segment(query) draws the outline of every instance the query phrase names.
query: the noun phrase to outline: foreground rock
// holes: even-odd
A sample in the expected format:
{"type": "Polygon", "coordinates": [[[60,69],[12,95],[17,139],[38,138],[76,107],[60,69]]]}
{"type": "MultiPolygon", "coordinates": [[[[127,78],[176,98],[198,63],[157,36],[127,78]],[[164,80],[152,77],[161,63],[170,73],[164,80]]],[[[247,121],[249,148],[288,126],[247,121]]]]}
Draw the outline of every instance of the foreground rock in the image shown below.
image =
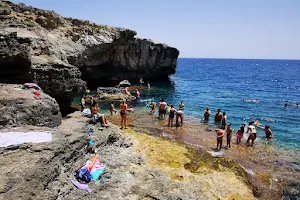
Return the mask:
{"type": "Polygon", "coordinates": [[[61,121],[61,115],[58,104],[55,99],[46,94],[41,91],[37,91],[41,94],[38,96],[33,93],[38,90],[30,89],[23,89],[22,85],[0,84],[0,127],[11,125],[16,126],[27,125],[31,125],[53,127],[60,125],[61,121]]]}
{"type": "MultiPolygon", "coordinates": [[[[234,173],[229,171],[219,172],[209,169],[193,173],[183,169],[182,165],[191,161],[186,157],[187,150],[182,146],[145,135],[133,133],[120,133],[118,128],[112,125],[108,130],[88,124],[88,119],[81,117],[79,111],[65,118],[58,128],[50,129],[44,128],[43,131],[52,131],[54,139],[51,143],[37,144],[28,144],[0,149],[0,177],[1,181],[0,188],[0,199],[126,199],[197,199],[214,199],[218,197],[226,199],[253,199],[251,191],[243,181],[236,177],[234,173]],[[91,157],[94,149],[108,165],[103,175],[104,183],[95,184],[93,180],[89,185],[92,190],[91,194],[75,188],[70,181],[74,179],[75,171],[91,157]],[[87,128],[94,128],[94,133],[89,137],[87,133],[87,128]],[[88,145],[90,139],[93,139],[95,143],[92,147],[88,145]],[[170,145],[170,149],[165,148],[170,145]],[[174,161],[169,163],[170,159],[174,161]]],[[[42,130],[33,126],[14,129],[15,131],[42,130]]]]}
{"type": "Polygon", "coordinates": [[[37,82],[45,92],[56,98],[61,108],[62,112],[69,112],[71,100],[86,89],[86,81],[89,86],[96,86],[106,84],[111,81],[120,81],[124,79],[137,80],[141,77],[147,80],[156,79],[164,79],[170,74],[175,73],[176,65],[176,61],[179,53],[177,49],[168,46],[164,44],[156,43],[150,40],[135,38],[136,32],[128,29],[116,28],[103,25],[97,25],[91,22],[68,18],[64,18],[53,11],[48,11],[35,8],[21,4],[16,4],[6,1],[0,1],[0,63],[1,69],[0,82],[9,83],[37,82]]]}

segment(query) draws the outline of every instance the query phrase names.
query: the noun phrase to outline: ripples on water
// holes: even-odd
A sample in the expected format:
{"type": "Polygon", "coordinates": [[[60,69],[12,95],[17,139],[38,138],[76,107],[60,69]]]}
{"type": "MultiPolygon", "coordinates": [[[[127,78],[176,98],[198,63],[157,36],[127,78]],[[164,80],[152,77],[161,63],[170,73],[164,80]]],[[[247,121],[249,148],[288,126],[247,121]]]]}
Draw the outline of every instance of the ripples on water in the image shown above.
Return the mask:
{"type": "MultiPolygon", "coordinates": [[[[300,148],[300,107],[295,106],[296,102],[300,102],[300,61],[284,60],[253,60],[231,59],[178,59],[178,66],[176,74],[172,75],[170,82],[159,82],[151,83],[151,90],[144,89],[141,95],[145,98],[155,97],[157,102],[162,96],[168,103],[179,104],[180,100],[184,100],[185,106],[185,113],[191,117],[199,119],[203,117],[203,110],[208,106],[212,111],[211,121],[218,107],[227,113],[229,122],[233,123],[233,128],[236,129],[243,123],[258,119],[262,125],[269,124],[272,128],[275,140],[273,141],[277,145],[300,148]],[[248,103],[241,101],[244,99],[255,99],[259,98],[259,103],[248,103]],[[289,103],[288,107],[284,109],[284,103],[289,103]]],[[[259,129],[259,137],[264,139],[264,131],[259,129]]]]}

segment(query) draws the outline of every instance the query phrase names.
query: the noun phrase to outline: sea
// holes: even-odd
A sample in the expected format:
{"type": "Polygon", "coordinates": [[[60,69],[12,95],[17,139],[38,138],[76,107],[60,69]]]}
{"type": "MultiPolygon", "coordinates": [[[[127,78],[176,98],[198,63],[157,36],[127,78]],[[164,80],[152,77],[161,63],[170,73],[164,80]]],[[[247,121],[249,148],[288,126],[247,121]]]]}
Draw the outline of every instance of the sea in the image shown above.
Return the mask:
{"type": "MultiPolygon", "coordinates": [[[[153,97],[157,103],[161,97],[169,104],[174,104],[176,109],[182,100],[185,105],[185,115],[188,119],[192,119],[201,123],[204,109],[208,106],[211,111],[210,122],[213,126],[213,118],[218,108],[227,114],[228,120],[232,125],[233,129],[237,130],[241,124],[258,120],[262,126],[269,125],[273,133],[274,138],[273,144],[282,147],[300,149],[300,109],[297,105],[300,101],[300,60],[273,60],[251,59],[219,59],[179,58],[176,73],[170,76],[170,80],[161,82],[150,82],[151,90],[144,86],[141,93],[142,99],[149,99],[153,97]],[[242,100],[254,100],[258,98],[258,102],[245,102],[242,100]]],[[[258,130],[258,138],[262,140],[265,138],[264,130],[258,130]]]]}
{"type": "MultiPolygon", "coordinates": [[[[185,105],[185,120],[200,124],[203,117],[203,112],[206,107],[210,107],[211,113],[209,124],[213,127],[213,118],[218,108],[227,113],[227,121],[231,123],[234,130],[238,130],[241,124],[258,120],[261,126],[269,125],[273,133],[273,140],[272,144],[281,147],[300,151],[300,105],[296,106],[300,101],[300,60],[274,60],[252,59],[214,59],[192,58],[179,58],[178,60],[176,73],[170,76],[168,80],[156,82],[150,82],[151,87],[149,90],[146,83],[142,86],[141,93],[141,98],[146,102],[135,103],[131,103],[135,109],[141,108],[146,110],[147,101],[153,98],[157,104],[161,97],[169,104],[173,104],[176,109],[182,100],[185,105]],[[246,102],[242,100],[255,100],[258,99],[258,102],[246,102]]],[[[258,141],[264,141],[265,134],[263,129],[257,129],[257,133],[258,141]]],[[[101,104],[101,108],[104,113],[109,114],[108,107],[110,106],[101,104]]],[[[73,101],[79,102],[80,96],[73,101]]],[[[140,87],[138,84],[133,87],[140,87]]]]}

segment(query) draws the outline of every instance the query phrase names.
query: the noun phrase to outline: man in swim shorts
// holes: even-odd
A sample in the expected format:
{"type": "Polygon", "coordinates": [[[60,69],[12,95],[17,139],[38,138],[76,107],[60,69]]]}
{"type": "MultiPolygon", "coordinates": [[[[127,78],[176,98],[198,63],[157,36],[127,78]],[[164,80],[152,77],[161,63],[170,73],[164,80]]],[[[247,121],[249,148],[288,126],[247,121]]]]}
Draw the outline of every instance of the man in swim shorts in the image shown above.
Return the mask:
{"type": "Polygon", "coordinates": [[[214,120],[216,124],[216,125],[220,125],[223,115],[222,114],[220,108],[217,110],[217,112],[215,116],[214,120]]]}
{"type": "Polygon", "coordinates": [[[210,114],[210,109],[207,107],[204,111],[204,116],[203,120],[206,122],[210,121],[209,120],[209,117],[211,113],[210,114]]]}
{"type": "Polygon", "coordinates": [[[162,119],[165,119],[166,110],[167,106],[167,104],[162,97],[160,104],[159,105],[160,117],[162,117],[162,119]]]}
{"type": "Polygon", "coordinates": [[[223,137],[225,135],[225,131],[221,129],[215,129],[215,131],[217,134],[217,150],[221,150],[222,147],[223,137]]]}
{"type": "Polygon", "coordinates": [[[126,112],[128,109],[128,105],[126,103],[126,99],[123,99],[121,105],[120,103],[120,107],[121,123],[121,129],[123,129],[123,124],[125,127],[126,130],[127,128],[126,121],[127,119],[126,112]]]}

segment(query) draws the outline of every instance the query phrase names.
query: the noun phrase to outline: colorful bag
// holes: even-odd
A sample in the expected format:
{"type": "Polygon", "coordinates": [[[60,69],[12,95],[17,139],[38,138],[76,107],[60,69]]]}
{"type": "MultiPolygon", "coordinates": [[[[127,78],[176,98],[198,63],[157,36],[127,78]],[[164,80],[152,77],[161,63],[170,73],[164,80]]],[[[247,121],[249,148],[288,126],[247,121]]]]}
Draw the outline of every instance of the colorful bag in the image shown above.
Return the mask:
{"type": "Polygon", "coordinates": [[[88,168],[83,168],[79,170],[76,176],[77,178],[78,179],[84,181],[85,183],[89,183],[91,181],[92,177],[90,173],[89,171],[88,173],[88,168]]]}

